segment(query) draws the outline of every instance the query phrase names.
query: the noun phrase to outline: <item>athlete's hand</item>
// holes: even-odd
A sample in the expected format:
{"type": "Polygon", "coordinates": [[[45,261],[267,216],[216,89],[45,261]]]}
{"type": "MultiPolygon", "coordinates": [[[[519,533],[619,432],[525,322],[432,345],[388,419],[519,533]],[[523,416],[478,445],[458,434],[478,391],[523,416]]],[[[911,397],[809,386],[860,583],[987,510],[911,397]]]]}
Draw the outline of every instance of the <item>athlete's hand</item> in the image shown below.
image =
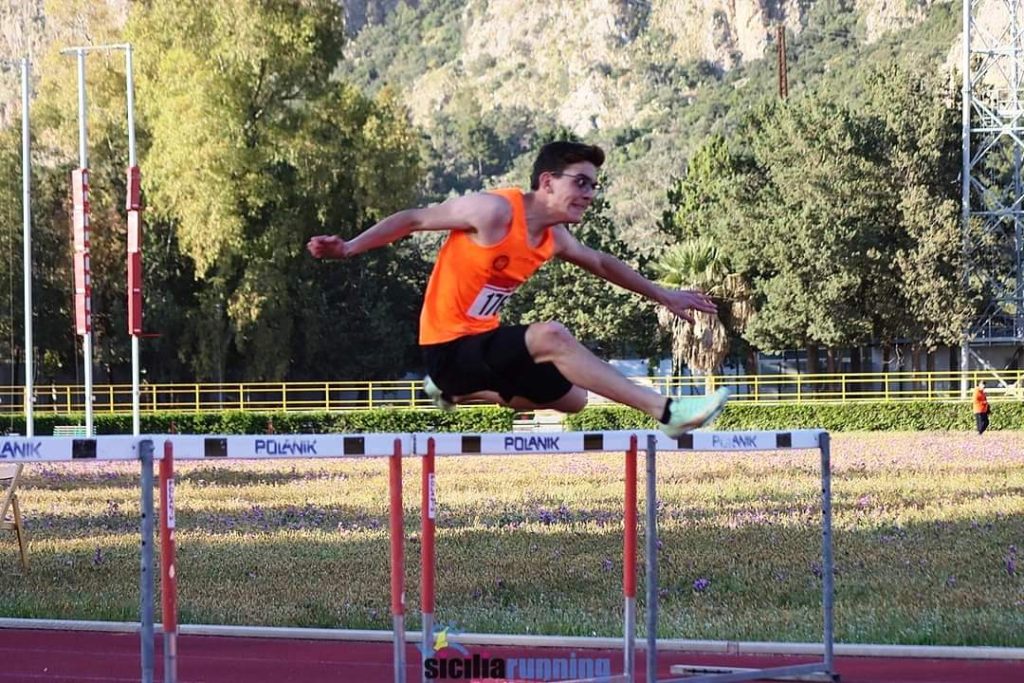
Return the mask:
{"type": "Polygon", "coordinates": [[[717,315],[717,306],[709,296],[697,290],[667,290],[665,299],[662,303],[677,316],[691,323],[695,322],[690,311],[697,311],[717,315]]]}
{"type": "Polygon", "coordinates": [[[339,237],[332,235],[319,235],[311,238],[307,244],[307,249],[312,256],[319,259],[329,258],[330,259],[342,259],[350,256],[350,251],[348,243],[339,237]]]}

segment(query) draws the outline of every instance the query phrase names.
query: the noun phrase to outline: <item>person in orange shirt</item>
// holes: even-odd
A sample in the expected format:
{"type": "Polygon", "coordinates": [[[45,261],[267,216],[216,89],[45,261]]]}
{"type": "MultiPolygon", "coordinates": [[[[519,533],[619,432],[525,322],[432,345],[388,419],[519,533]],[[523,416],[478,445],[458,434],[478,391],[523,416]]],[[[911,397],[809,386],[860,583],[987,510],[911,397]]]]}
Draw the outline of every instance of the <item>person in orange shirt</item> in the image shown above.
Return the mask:
{"type": "Polygon", "coordinates": [[[977,431],[979,435],[983,434],[989,426],[989,420],[990,408],[984,388],[984,383],[979,383],[975,388],[973,392],[973,411],[975,418],[977,431]]]}
{"type": "Polygon", "coordinates": [[[501,326],[500,311],[519,286],[545,262],[557,256],[601,278],[657,302],[692,324],[691,311],[718,312],[710,298],[698,291],[668,290],[645,278],[616,257],[585,246],[572,235],[567,226],[579,223],[598,190],[597,172],[605,160],[601,147],[559,140],[543,146],[533,165],[530,192],[512,188],[474,193],[428,207],[395,212],[349,241],[329,234],[312,237],[306,247],[314,258],[346,258],[392,243],[417,231],[449,231],[428,283],[420,319],[419,341],[428,370],[423,389],[440,408],[452,408],[457,403],[475,400],[495,402],[521,410],[544,408],[576,413],[586,405],[588,390],[651,415],[671,437],[710,423],[722,410],[731,392],[723,387],[710,396],[670,398],[633,382],[584,347],[562,324],[552,321],[514,326],[501,326]]]}

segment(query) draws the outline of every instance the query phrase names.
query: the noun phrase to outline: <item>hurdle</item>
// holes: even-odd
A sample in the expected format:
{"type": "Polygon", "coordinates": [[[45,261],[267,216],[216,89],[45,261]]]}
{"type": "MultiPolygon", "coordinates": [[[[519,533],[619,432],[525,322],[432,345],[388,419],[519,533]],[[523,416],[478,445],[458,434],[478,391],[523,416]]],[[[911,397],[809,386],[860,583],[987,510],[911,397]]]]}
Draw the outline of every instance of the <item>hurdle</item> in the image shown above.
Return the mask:
{"type": "MultiPolygon", "coordinates": [[[[584,452],[625,452],[625,472],[623,564],[623,597],[624,601],[623,650],[624,669],[622,675],[571,679],[573,683],[633,683],[635,666],[637,507],[637,473],[638,437],[636,431],[612,432],[564,432],[517,434],[482,433],[478,434],[415,434],[414,447],[422,459],[422,489],[421,590],[422,632],[424,640],[433,637],[435,599],[435,523],[437,512],[435,456],[575,455],[584,452]]],[[[421,682],[428,682],[425,647],[421,661],[421,682]]]]}
{"type": "Polygon", "coordinates": [[[833,617],[834,593],[834,566],[832,540],[830,437],[825,430],[796,430],[790,431],[706,432],[700,431],[688,433],[675,440],[658,431],[647,435],[647,588],[647,682],[652,683],[656,680],[658,587],[657,582],[657,519],[655,502],[657,498],[656,454],[660,453],[681,452],[724,452],[786,450],[819,450],[820,456],[822,538],[822,607],[823,657],[821,661],[805,664],[761,669],[675,665],[670,668],[671,674],[688,674],[684,677],[661,679],[660,683],[720,683],[777,678],[808,681],[838,681],[839,677],[834,670],[834,640],[833,617]]]}
{"type": "Polygon", "coordinates": [[[154,595],[153,546],[154,535],[153,462],[161,460],[160,482],[161,502],[160,526],[161,556],[161,597],[164,645],[164,683],[177,683],[177,593],[174,534],[175,529],[174,460],[336,458],[389,458],[389,472],[391,588],[395,678],[400,683],[405,682],[404,567],[404,543],[401,480],[401,458],[413,452],[411,434],[322,435],[257,436],[153,435],[146,436],[106,435],[95,437],[0,437],[0,460],[24,463],[58,462],[137,461],[141,464],[140,489],[140,627],[142,683],[154,683],[154,595]],[[158,456],[154,451],[154,442],[163,443],[163,452],[158,456]]]}
{"type": "Polygon", "coordinates": [[[718,683],[779,677],[795,680],[839,680],[833,669],[833,570],[831,508],[830,438],[824,430],[745,432],[693,432],[676,439],[651,431],[465,434],[251,435],[106,435],[98,437],[0,437],[0,460],[28,463],[66,461],[77,462],[138,460],[141,464],[140,624],[143,683],[153,682],[153,602],[153,462],[160,459],[160,524],[165,683],[176,683],[177,617],[175,553],[174,460],[335,458],[389,457],[390,570],[394,681],[406,681],[406,652],[404,576],[404,525],[402,501],[402,456],[421,458],[421,572],[422,639],[433,636],[435,565],[435,521],[438,513],[434,456],[573,455],[583,453],[625,452],[623,571],[624,620],[623,627],[623,674],[573,681],[635,681],[636,637],[637,460],[639,440],[645,441],[646,465],[646,683],[657,683],[658,570],[657,565],[657,455],[675,452],[819,449],[821,473],[823,658],[821,662],[761,669],[730,669],[684,665],[672,666],[672,674],[698,673],[703,675],[664,679],[659,683],[718,683]],[[160,456],[154,452],[154,442],[164,445],[160,456]]]}
{"type": "MultiPolygon", "coordinates": [[[[172,595],[162,595],[165,654],[164,683],[177,683],[175,659],[176,655],[177,615],[173,533],[174,527],[173,463],[174,459],[189,460],[330,458],[388,458],[391,605],[394,676],[396,683],[405,682],[406,656],[404,565],[404,520],[402,500],[402,456],[413,453],[412,435],[383,433],[351,435],[301,435],[291,434],[254,436],[250,435],[167,435],[153,438],[164,442],[164,457],[171,463],[166,474],[167,488],[162,487],[162,518],[172,523],[161,525],[163,544],[169,556],[162,555],[166,582],[160,585],[172,595]]],[[[160,481],[166,480],[163,467],[160,481]]]]}
{"type": "MultiPolygon", "coordinates": [[[[646,552],[646,634],[645,683],[723,683],[781,677],[790,680],[839,681],[834,671],[834,645],[833,612],[834,589],[831,516],[830,435],[821,429],[786,431],[690,432],[674,440],[663,433],[650,431],[584,432],[560,432],[521,434],[415,434],[414,451],[423,458],[422,499],[422,594],[424,638],[433,636],[435,565],[435,522],[437,510],[434,456],[564,455],[591,452],[626,451],[626,475],[623,590],[625,601],[623,654],[624,670],[621,675],[596,679],[573,679],[562,683],[582,683],[592,681],[635,681],[635,614],[636,480],[637,439],[644,438],[646,445],[646,552]],[[657,634],[659,591],[657,555],[657,455],[675,452],[722,452],[819,449],[821,468],[823,661],[790,666],[755,669],[677,665],[670,668],[672,674],[705,674],[658,680],[657,673],[657,634]]],[[[424,670],[422,683],[428,680],[424,670]]]]}
{"type": "Polygon", "coordinates": [[[140,617],[141,679],[143,683],[153,683],[153,625],[152,606],[153,598],[152,561],[153,517],[153,439],[121,435],[108,435],[99,440],[94,438],[13,436],[0,437],[0,460],[24,463],[57,462],[136,461],[141,463],[140,482],[141,534],[140,549],[140,617]]]}

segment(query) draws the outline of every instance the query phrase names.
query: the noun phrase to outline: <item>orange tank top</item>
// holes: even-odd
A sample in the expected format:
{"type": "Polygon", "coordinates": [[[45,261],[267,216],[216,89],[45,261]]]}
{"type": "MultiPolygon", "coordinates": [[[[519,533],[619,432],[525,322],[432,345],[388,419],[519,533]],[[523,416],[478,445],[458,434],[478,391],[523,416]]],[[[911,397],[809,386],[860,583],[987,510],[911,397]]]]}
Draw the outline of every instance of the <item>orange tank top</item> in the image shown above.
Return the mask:
{"type": "Polygon", "coordinates": [[[519,286],[554,255],[554,238],[549,227],[546,230],[539,245],[533,248],[529,243],[523,195],[519,189],[509,188],[490,191],[505,198],[512,206],[512,216],[507,235],[499,242],[490,246],[482,246],[474,242],[469,231],[452,230],[440,250],[428,283],[420,319],[419,344],[424,345],[443,343],[460,337],[489,331],[498,328],[500,311],[519,286]]]}
{"type": "Polygon", "coordinates": [[[984,413],[988,412],[989,406],[985,392],[981,389],[975,388],[973,394],[973,413],[984,413]]]}

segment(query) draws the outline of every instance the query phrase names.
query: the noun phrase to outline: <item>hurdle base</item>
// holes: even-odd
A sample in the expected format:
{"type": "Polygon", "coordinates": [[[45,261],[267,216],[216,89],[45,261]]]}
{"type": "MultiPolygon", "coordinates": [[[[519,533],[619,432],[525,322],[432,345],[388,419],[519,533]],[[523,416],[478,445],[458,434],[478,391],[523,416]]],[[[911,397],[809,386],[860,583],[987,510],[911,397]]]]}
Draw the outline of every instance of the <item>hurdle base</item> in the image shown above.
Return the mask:
{"type": "Polygon", "coordinates": [[[729,683],[734,681],[757,680],[814,681],[829,683],[839,683],[839,674],[823,672],[823,663],[807,664],[763,669],[704,665],[674,665],[670,667],[670,674],[682,674],[687,678],[670,679],[662,683],[673,683],[677,681],[684,683],[729,683]]]}

